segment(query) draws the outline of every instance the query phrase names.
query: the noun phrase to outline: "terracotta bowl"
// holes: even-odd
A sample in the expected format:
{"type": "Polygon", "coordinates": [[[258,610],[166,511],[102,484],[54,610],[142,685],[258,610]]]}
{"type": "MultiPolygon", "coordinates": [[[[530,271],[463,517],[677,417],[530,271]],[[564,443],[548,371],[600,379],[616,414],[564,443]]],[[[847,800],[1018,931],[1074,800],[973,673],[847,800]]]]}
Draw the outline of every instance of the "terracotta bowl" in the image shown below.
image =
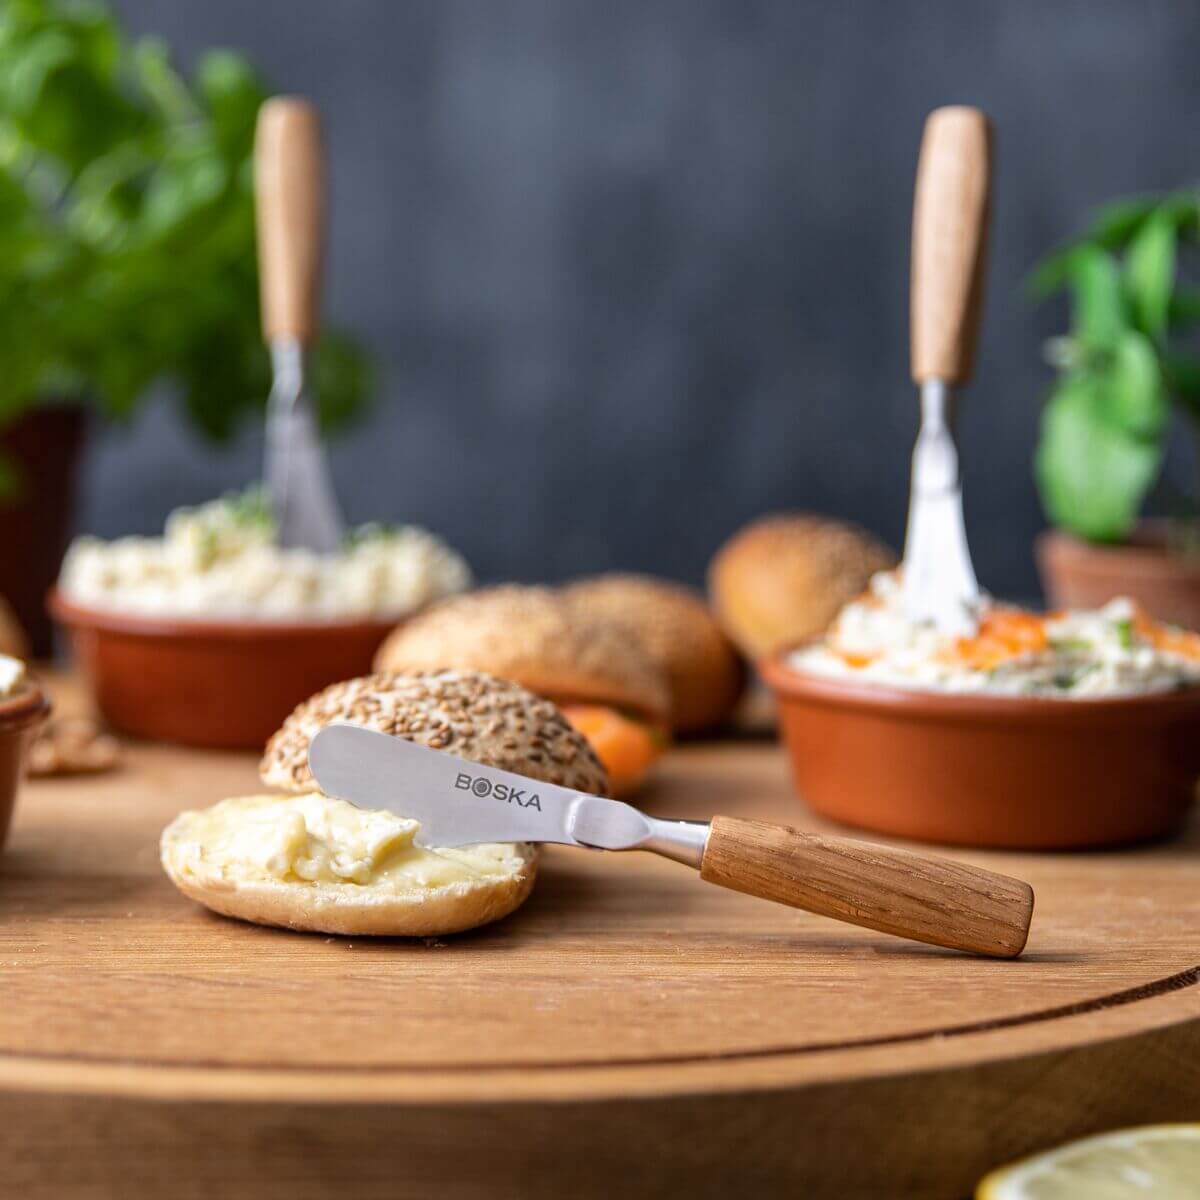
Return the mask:
{"type": "Polygon", "coordinates": [[[1177,831],[1193,801],[1200,770],[1200,688],[1166,694],[1089,700],[1073,700],[924,693],[800,673],[787,668],[783,653],[762,664],[761,671],[778,698],[781,725],[798,791],[813,810],[845,824],[889,835],[949,844],[999,848],[1066,849],[1126,844],[1161,837],[1177,831]]]}
{"type": "Polygon", "coordinates": [[[30,738],[49,710],[49,704],[41,690],[33,683],[27,682],[11,695],[0,699],[0,849],[6,841],[20,783],[25,749],[30,738]]]}
{"type": "Polygon", "coordinates": [[[259,749],[298,703],[331,683],[371,672],[373,656],[396,621],[298,622],[162,619],[84,608],[53,591],[47,601],[54,618],[68,630],[74,653],[104,719],[115,729],[139,737],[201,747],[259,749]]]}

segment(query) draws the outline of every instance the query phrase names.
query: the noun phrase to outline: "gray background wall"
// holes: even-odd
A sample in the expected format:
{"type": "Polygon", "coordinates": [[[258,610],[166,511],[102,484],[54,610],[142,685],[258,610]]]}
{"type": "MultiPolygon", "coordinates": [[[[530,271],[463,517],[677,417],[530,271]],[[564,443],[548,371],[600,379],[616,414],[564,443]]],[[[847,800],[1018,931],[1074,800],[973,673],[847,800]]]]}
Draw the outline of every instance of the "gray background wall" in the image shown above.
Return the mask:
{"type": "MultiPolygon", "coordinates": [[[[713,548],[743,520],[770,508],[811,507],[858,520],[900,543],[916,405],[907,377],[907,272],[911,190],[921,124],[928,109],[952,101],[982,105],[999,129],[994,238],[978,376],[963,414],[968,518],[982,580],[998,592],[1032,594],[1031,538],[1041,523],[1029,466],[1045,372],[1038,343],[1063,320],[1061,308],[1032,309],[1020,289],[1031,261],[1078,225],[1089,206],[1126,192],[1174,186],[1195,177],[1200,154],[1200,7],[1182,0],[827,0],[204,0],[119,0],[131,30],[165,34],[186,62],[209,44],[244,47],[279,88],[310,94],[326,113],[334,196],[327,309],[366,339],[385,362],[373,420],[333,448],[334,470],[350,517],[423,521],[464,548],[483,577],[550,578],[607,566],[651,569],[697,581],[713,548]]],[[[105,434],[90,460],[81,524],[102,534],[158,529],[166,509],[246,482],[257,468],[260,442],[252,433],[222,455],[191,442],[164,401],[134,432],[105,434]]]]}

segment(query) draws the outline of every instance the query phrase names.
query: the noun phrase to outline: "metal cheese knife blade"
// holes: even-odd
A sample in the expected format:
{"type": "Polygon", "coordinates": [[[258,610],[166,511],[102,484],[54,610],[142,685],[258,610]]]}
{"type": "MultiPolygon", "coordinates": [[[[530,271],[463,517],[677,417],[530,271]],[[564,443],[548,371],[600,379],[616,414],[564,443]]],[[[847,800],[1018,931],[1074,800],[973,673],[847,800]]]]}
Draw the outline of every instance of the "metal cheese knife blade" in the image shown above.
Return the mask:
{"type": "Polygon", "coordinates": [[[932,623],[944,633],[972,633],[977,623],[979,588],[971,561],[965,529],[958,453],[954,433],[953,385],[965,383],[970,376],[979,317],[990,188],[990,129],[986,116],[976,108],[952,107],[936,110],[927,120],[922,142],[914,205],[911,312],[912,374],[921,391],[921,425],[913,457],[910,503],[903,567],[903,599],[909,620],[932,623]]]}
{"type": "Polygon", "coordinates": [[[907,617],[916,623],[929,622],[947,634],[967,634],[974,631],[979,600],[979,587],[971,560],[965,529],[958,454],[950,419],[951,394],[943,381],[934,379],[921,384],[921,426],[913,456],[910,501],[903,565],[903,596],[907,617]]]}
{"type": "Polygon", "coordinates": [[[255,147],[256,208],[263,330],[271,352],[274,382],[268,402],[264,468],[264,481],[278,522],[280,544],[328,554],[337,549],[344,529],[326,459],[317,432],[314,408],[306,389],[306,350],[317,334],[324,209],[324,172],[319,120],[314,106],[297,97],[279,97],[265,102],[259,113],[255,147]]]}
{"type": "Polygon", "coordinates": [[[385,810],[420,822],[416,843],[428,847],[449,847],[488,842],[547,842],[594,849],[651,851],[696,868],[702,879],[738,891],[906,938],[993,957],[1013,957],[1023,950],[1032,916],[1033,892],[1026,883],[976,867],[888,847],[814,835],[779,825],[718,815],[709,822],[652,818],[630,805],[488,767],[384,733],[340,722],[320,730],[309,743],[309,765],[322,792],[366,809],[385,810]]]}
{"type": "Polygon", "coordinates": [[[475,763],[386,734],[347,724],[334,724],[318,732],[310,742],[309,764],[324,794],[367,808],[387,810],[420,822],[416,843],[428,847],[448,847],[491,842],[548,842],[615,850],[649,848],[699,867],[708,827],[705,822],[659,821],[624,803],[582,793],[475,763]]]}
{"type": "Polygon", "coordinates": [[[278,525],[280,544],[285,547],[302,547],[324,555],[335,552],[341,544],[344,528],[326,457],[319,440],[314,409],[304,385],[304,348],[295,339],[277,338],[270,345],[275,379],[268,402],[264,470],[264,481],[278,525]]]}

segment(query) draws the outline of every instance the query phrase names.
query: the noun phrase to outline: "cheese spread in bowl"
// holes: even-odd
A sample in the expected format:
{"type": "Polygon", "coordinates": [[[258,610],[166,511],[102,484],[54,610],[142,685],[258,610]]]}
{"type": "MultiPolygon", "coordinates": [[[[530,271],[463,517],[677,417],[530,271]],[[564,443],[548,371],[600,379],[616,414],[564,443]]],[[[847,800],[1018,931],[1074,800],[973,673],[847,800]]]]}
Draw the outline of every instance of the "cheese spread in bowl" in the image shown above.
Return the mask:
{"type": "Polygon", "coordinates": [[[25,681],[26,675],[25,667],[22,661],[11,656],[0,654],[0,697],[6,697],[15,693],[25,681]]]}
{"type": "Polygon", "coordinates": [[[1041,615],[983,599],[976,634],[964,637],[944,635],[928,624],[915,624],[905,616],[898,574],[891,572],[875,576],[868,591],[843,609],[823,639],[795,651],[787,661],[792,670],[915,690],[1069,699],[1101,698],[1167,692],[1200,685],[1200,635],[1152,621],[1129,600],[1117,599],[1096,611],[1067,611],[1041,615]]]}
{"type": "Polygon", "coordinates": [[[67,553],[58,588],[69,601],[87,608],[165,618],[227,618],[243,620],[341,620],[398,618],[471,585],[470,571],[462,557],[434,535],[416,527],[363,526],[349,535],[340,551],[328,556],[278,545],[276,522],[261,492],[252,491],[170,514],[163,537],[127,537],[109,541],[87,537],[78,539],[67,553]]]}

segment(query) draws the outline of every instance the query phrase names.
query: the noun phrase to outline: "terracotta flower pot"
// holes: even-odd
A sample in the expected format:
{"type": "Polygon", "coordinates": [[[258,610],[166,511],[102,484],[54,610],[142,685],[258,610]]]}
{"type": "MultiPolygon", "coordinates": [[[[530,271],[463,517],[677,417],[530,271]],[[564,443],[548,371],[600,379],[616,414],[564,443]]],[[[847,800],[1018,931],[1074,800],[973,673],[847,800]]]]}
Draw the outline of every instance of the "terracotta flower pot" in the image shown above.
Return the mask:
{"type": "Polygon", "coordinates": [[[53,405],[26,412],[0,430],[0,455],[12,462],[20,474],[18,493],[0,499],[0,592],[8,601],[31,640],[32,654],[37,657],[47,656],[51,651],[52,627],[43,599],[57,577],[71,531],[75,496],[76,470],[86,431],[87,409],[78,405],[53,405]]]}
{"type": "Polygon", "coordinates": [[[1057,530],[1048,530],[1037,538],[1035,552],[1044,590],[1051,608],[1097,608],[1117,596],[1130,596],[1157,619],[1192,629],[1200,629],[1200,558],[1190,559],[1168,550],[1164,523],[1149,521],[1142,523],[1128,543],[1113,545],[1092,544],[1057,530]]]}

